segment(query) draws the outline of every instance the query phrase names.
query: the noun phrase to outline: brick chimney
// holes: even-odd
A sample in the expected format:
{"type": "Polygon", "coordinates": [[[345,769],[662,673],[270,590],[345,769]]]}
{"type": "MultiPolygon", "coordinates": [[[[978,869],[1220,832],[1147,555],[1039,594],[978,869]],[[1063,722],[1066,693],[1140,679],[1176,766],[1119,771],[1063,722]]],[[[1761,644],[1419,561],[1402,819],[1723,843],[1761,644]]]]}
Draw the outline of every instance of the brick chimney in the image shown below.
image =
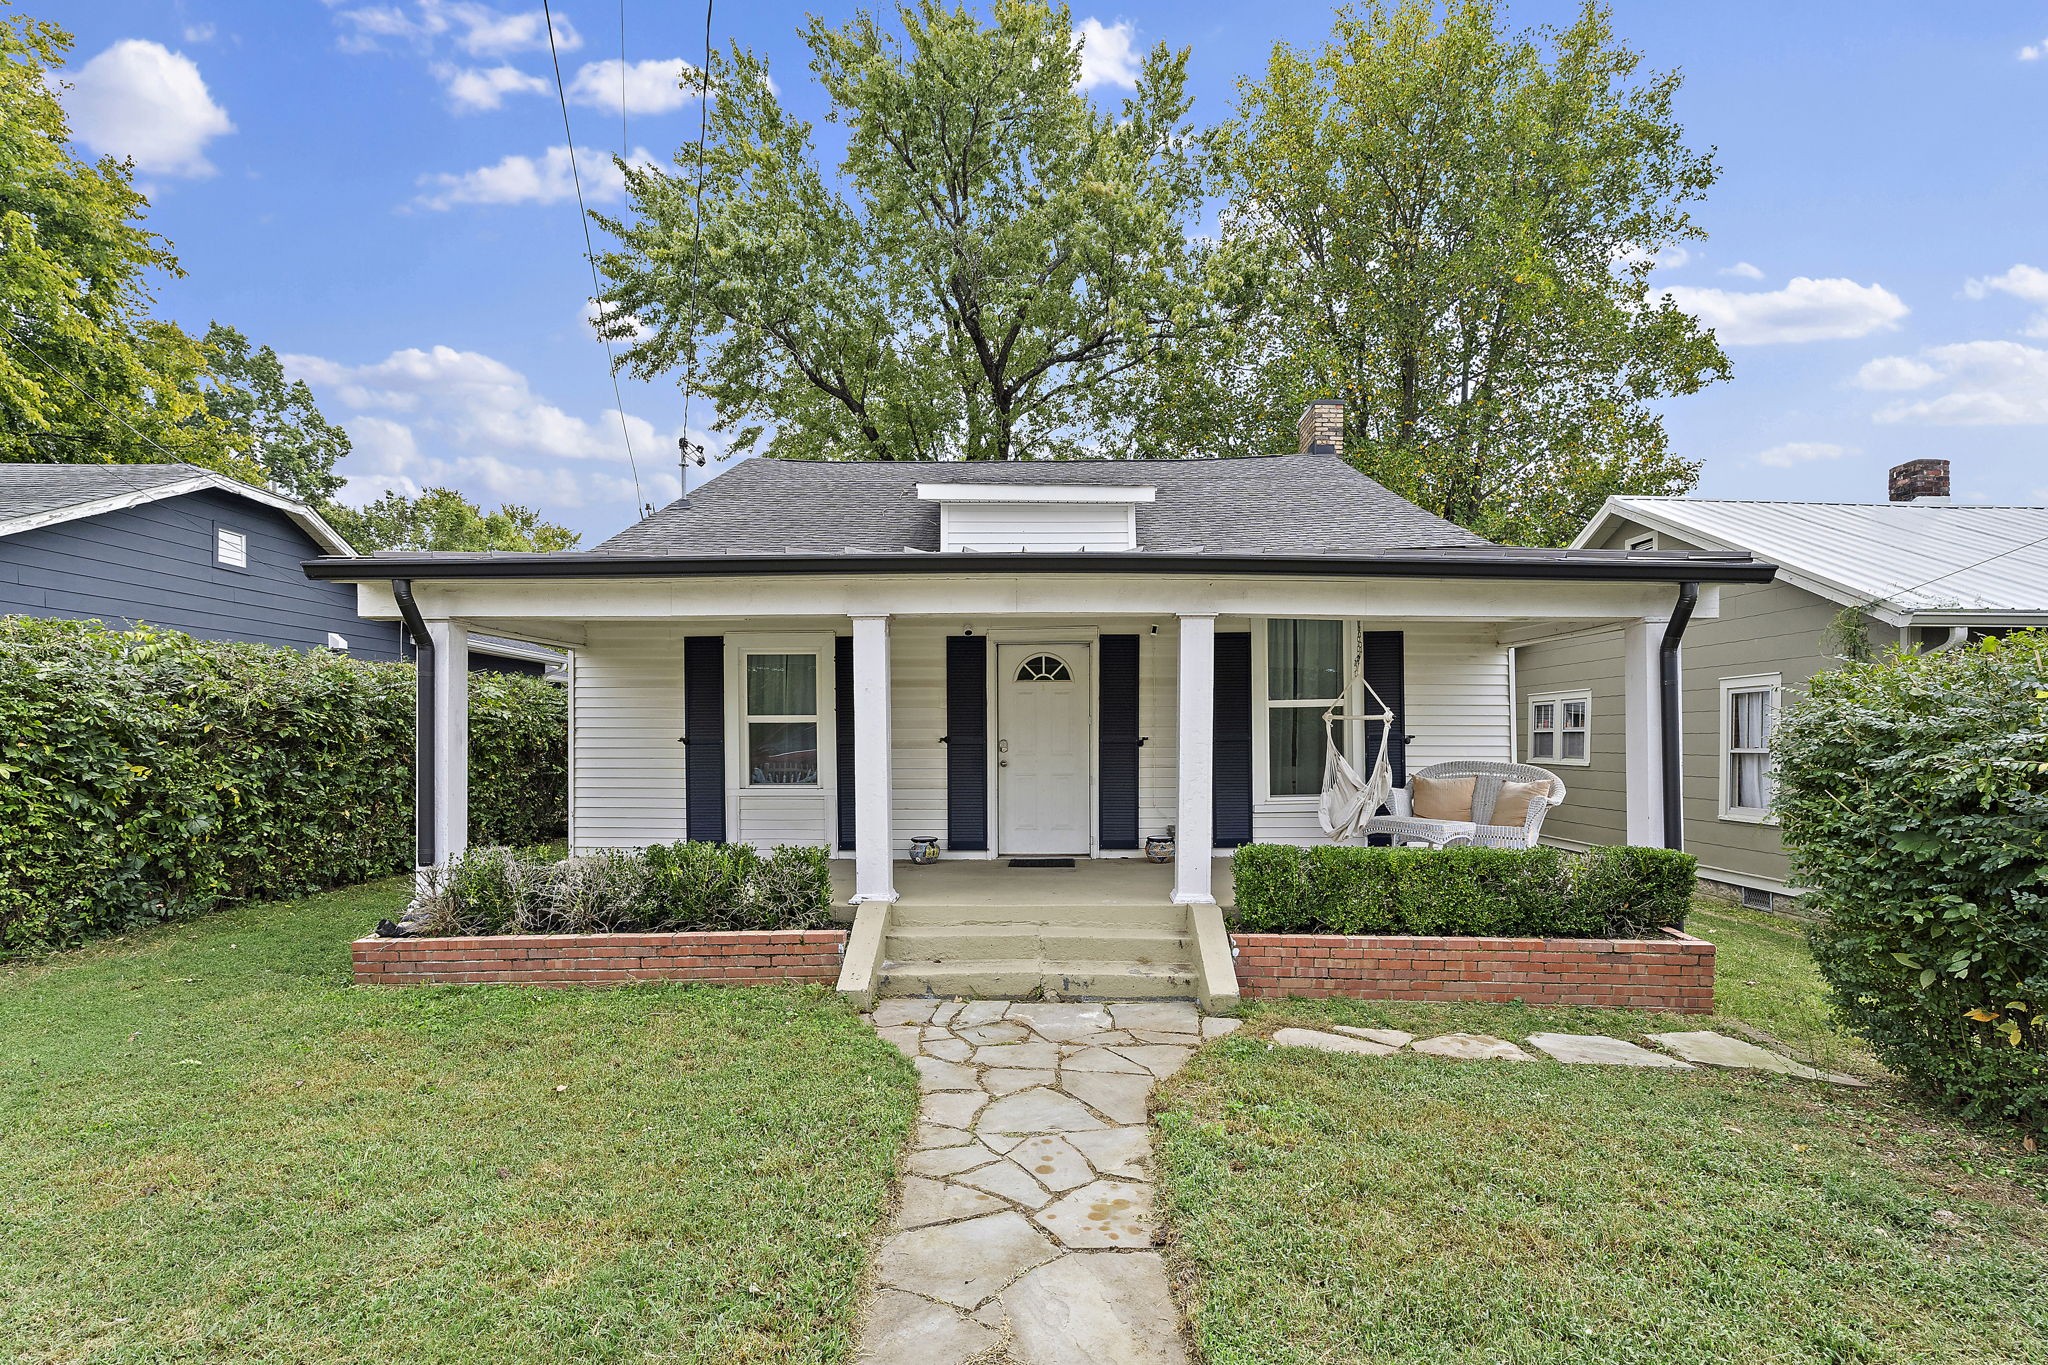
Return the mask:
{"type": "Polygon", "coordinates": [[[1308,404],[1298,421],[1299,453],[1312,453],[1342,455],[1344,447],[1344,408],[1340,399],[1317,399],[1308,404]]]}
{"type": "Polygon", "coordinates": [[[1950,462],[1945,459],[1922,458],[1909,461],[1894,467],[1889,471],[1888,492],[1890,502],[1902,503],[1924,498],[1946,498],[1950,496],[1950,462]]]}

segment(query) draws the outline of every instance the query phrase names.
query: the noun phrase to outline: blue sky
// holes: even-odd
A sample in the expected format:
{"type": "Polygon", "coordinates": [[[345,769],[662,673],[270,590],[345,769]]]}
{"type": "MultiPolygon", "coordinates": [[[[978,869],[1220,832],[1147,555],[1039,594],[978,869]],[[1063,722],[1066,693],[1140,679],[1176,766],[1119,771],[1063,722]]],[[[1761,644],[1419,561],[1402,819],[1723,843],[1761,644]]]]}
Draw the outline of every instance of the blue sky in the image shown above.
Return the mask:
{"type": "MultiPolygon", "coordinates": [[[[85,147],[133,157],[154,205],[150,223],[175,242],[188,274],[161,289],[164,311],[195,329],[216,317],[283,351],[355,439],[349,498],[445,482],[480,500],[533,503],[594,541],[632,520],[636,498],[601,349],[582,322],[590,289],[538,4],[434,0],[29,0],[27,10],[77,34],[68,103],[85,147]]],[[[1665,408],[1677,449],[1704,464],[1701,496],[1880,499],[1887,466],[1920,455],[1953,459],[1958,499],[2048,502],[2048,32],[2048,2],[1966,5],[1616,1],[1616,27],[1658,67],[1684,71],[1680,112],[1694,146],[1716,146],[1723,177],[1697,215],[1711,236],[1661,265],[1653,280],[1716,326],[1733,361],[1733,380],[1665,408]]],[[[696,107],[673,92],[668,74],[702,46],[701,7],[626,0],[626,125],[621,129],[618,0],[565,0],[555,8],[577,146],[608,154],[624,146],[665,160],[696,125],[696,107]]],[[[1259,68],[1276,40],[1309,45],[1326,35],[1332,10],[1320,4],[1149,3],[1074,8],[1089,33],[1095,97],[1116,100],[1125,44],[1187,46],[1199,122],[1226,116],[1236,77],[1259,68]]],[[[714,33],[767,55],[790,107],[813,118],[823,111],[797,36],[798,5],[720,5],[714,33]]],[[[674,385],[622,382],[642,498],[673,497],[682,400],[674,385]]],[[[583,160],[586,195],[615,208],[617,179],[598,155],[583,160]]],[[[1571,4],[1528,0],[1506,7],[1515,26],[1568,19],[1571,4]]],[[[850,17],[852,5],[814,0],[828,20],[850,17]]]]}

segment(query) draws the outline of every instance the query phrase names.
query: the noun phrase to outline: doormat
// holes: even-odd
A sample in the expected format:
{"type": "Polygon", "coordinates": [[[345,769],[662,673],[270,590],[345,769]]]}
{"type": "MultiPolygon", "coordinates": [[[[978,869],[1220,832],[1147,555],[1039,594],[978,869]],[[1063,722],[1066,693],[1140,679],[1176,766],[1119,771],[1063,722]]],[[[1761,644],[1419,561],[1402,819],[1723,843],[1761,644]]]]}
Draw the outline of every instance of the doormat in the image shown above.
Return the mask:
{"type": "Polygon", "coordinates": [[[1007,865],[1012,868],[1074,868],[1076,864],[1073,857],[1057,857],[1035,858],[1010,858],[1007,865]]]}

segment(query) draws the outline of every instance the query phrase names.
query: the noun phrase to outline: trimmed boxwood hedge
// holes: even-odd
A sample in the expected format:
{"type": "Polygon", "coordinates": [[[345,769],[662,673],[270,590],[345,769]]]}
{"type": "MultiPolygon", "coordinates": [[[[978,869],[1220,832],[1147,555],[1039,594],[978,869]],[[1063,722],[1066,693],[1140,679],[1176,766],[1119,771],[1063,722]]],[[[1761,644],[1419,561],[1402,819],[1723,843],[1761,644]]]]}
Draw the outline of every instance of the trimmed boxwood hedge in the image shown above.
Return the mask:
{"type": "Polygon", "coordinates": [[[810,929],[830,924],[831,884],[828,856],[822,848],[783,845],[764,855],[748,845],[680,842],[640,850],[599,850],[559,860],[548,849],[472,848],[452,862],[406,924],[420,936],[810,929]]]}
{"type": "Polygon", "coordinates": [[[2048,1130],[2048,632],[2028,631],[1934,654],[1896,654],[1818,674],[1783,713],[1772,740],[1779,815],[1797,879],[1813,890],[1801,903],[1818,916],[1810,934],[1817,964],[1832,988],[1835,1009],[1887,1066],[1971,1116],[2048,1130]]]}
{"type": "Polygon", "coordinates": [[[1233,858],[1237,905],[1231,926],[1243,932],[1641,938],[1666,927],[1682,929],[1695,886],[1696,859],[1677,851],[1637,847],[1597,847],[1577,855],[1546,847],[1518,850],[1471,847],[1432,849],[1253,844],[1239,848],[1233,858]]]}
{"type": "MultiPolygon", "coordinates": [[[[0,955],[57,947],[236,900],[279,898],[401,871],[412,865],[414,670],[410,664],[370,664],[324,650],[302,653],[152,629],[114,630],[95,623],[0,616],[0,955]]],[[[559,689],[534,678],[472,675],[472,829],[477,839],[530,842],[560,835],[566,823],[566,703],[559,689]]]]}

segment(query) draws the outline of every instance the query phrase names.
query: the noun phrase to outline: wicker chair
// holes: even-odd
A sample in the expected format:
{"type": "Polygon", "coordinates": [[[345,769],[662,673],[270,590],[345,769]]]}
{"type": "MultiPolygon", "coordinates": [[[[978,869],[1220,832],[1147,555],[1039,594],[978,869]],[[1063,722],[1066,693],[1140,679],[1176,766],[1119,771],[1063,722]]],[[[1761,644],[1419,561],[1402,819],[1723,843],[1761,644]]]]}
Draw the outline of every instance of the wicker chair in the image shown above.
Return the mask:
{"type": "Polygon", "coordinates": [[[1412,815],[1412,787],[1396,788],[1389,804],[1393,814],[1372,817],[1363,828],[1364,835],[1387,835],[1397,844],[1414,843],[1440,848],[1450,845],[1473,845],[1503,848],[1533,848],[1548,810],[1564,801],[1566,790],[1563,781],[1553,772],[1533,765],[1505,762],[1462,760],[1433,765],[1410,776],[1437,778],[1474,776],[1473,821],[1444,821],[1420,819],[1412,815]],[[1544,781],[1550,785],[1546,800],[1530,801],[1527,816],[1519,826],[1492,825],[1489,821],[1504,782],[1544,781]]]}

